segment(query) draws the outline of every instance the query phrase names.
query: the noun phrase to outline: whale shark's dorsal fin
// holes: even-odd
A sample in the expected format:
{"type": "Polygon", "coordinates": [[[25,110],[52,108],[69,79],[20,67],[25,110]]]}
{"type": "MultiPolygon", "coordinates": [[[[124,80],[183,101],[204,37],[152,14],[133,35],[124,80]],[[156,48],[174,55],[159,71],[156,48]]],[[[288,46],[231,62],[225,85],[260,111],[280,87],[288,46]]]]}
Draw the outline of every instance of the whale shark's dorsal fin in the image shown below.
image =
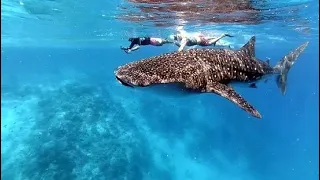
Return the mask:
{"type": "Polygon", "coordinates": [[[252,36],[250,40],[242,47],[241,46],[240,51],[245,51],[250,54],[251,57],[255,57],[255,45],[256,37],[254,36],[252,36]]]}

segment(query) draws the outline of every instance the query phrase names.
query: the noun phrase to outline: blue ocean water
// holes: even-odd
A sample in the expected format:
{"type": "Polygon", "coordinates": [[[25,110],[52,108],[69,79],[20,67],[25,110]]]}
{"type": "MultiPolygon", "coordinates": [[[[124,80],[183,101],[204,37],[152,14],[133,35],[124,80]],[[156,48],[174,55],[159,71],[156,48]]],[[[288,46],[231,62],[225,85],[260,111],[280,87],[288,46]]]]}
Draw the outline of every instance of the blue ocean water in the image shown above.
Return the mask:
{"type": "MultiPolygon", "coordinates": [[[[319,27],[318,1],[247,1],[259,10],[258,12],[244,11],[225,17],[219,13],[212,16],[200,12],[194,17],[187,13],[197,8],[190,8],[184,12],[178,8],[160,8],[167,3],[154,1],[113,1],[20,0],[2,0],[1,5],[1,178],[5,180],[72,179],[126,180],[313,180],[319,179],[319,110],[319,27]],[[236,49],[244,45],[254,34],[256,38],[256,57],[265,60],[270,59],[270,63],[274,65],[285,55],[306,41],[310,43],[290,71],[288,77],[287,92],[283,97],[273,78],[256,89],[234,86],[236,90],[262,114],[262,119],[254,118],[227,100],[214,94],[195,94],[179,97],[138,89],[133,89],[123,86],[115,79],[114,71],[117,67],[126,63],[177,50],[174,45],[165,45],[160,47],[144,46],[130,54],[121,51],[119,47],[129,45],[128,38],[134,36],[147,36],[166,37],[175,32],[178,27],[182,27],[189,32],[201,32],[211,35],[227,32],[235,36],[219,41],[220,45],[230,45],[236,49]],[[177,9],[174,16],[166,14],[177,9]]],[[[210,4],[198,1],[176,4],[170,1],[178,7],[198,2],[204,6],[210,6],[210,4]]],[[[233,1],[234,5],[241,1],[233,1]]]]}

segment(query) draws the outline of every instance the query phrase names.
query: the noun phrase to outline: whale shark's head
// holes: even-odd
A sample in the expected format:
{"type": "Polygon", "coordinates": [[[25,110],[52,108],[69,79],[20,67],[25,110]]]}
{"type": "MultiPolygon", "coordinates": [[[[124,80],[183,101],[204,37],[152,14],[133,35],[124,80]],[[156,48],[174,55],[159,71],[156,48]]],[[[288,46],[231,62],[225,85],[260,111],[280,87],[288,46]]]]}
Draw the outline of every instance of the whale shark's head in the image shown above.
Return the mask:
{"type": "Polygon", "coordinates": [[[116,78],[120,84],[124,85],[125,86],[133,88],[135,85],[131,84],[131,83],[126,81],[126,80],[121,78],[118,76],[116,76],[116,78]]]}
{"type": "Polygon", "coordinates": [[[129,71],[131,70],[126,67],[128,66],[123,66],[119,67],[115,72],[114,71],[116,78],[120,84],[124,85],[125,86],[134,88],[133,87],[135,86],[133,82],[134,77],[133,79],[132,71],[129,71]]]}
{"type": "Polygon", "coordinates": [[[185,84],[183,83],[169,83],[163,84],[159,83],[151,84],[148,83],[148,78],[141,78],[144,76],[139,75],[139,73],[131,69],[126,66],[122,66],[115,71],[115,76],[118,82],[124,86],[131,88],[135,88],[137,90],[141,88],[143,89],[143,92],[146,92],[159,95],[163,98],[176,98],[189,97],[187,96],[198,94],[198,91],[193,90],[185,88],[185,84]],[[149,84],[150,85],[145,85],[145,84],[149,84]]]}

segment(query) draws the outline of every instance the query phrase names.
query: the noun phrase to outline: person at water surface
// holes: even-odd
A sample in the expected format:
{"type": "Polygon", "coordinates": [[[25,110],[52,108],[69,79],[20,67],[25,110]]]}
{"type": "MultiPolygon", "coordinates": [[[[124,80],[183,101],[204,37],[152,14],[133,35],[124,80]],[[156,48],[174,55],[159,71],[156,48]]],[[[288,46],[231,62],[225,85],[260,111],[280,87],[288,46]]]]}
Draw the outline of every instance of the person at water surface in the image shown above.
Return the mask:
{"type": "Polygon", "coordinates": [[[151,37],[138,37],[134,38],[129,38],[129,42],[130,40],[131,42],[130,46],[126,48],[121,46],[120,48],[126,52],[126,53],[130,53],[132,51],[138,50],[143,44],[143,46],[146,45],[161,46],[168,43],[173,43],[173,41],[167,40],[167,39],[151,37]]]}
{"type": "MultiPolygon", "coordinates": [[[[178,34],[172,35],[169,37],[174,40],[176,45],[179,47],[178,51],[182,51],[183,50],[185,46],[197,46],[195,45],[204,46],[215,46],[218,41],[225,37],[233,37],[232,35],[226,34],[222,34],[221,36],[217,37],[207,37],[204,35],[203,34],[189,35],[186,34],[181,32],[176,33],[178,34]],[[179,42],[180,40],[180,44],[179,42]]],[[[230,49],[230,46],[229,47],[230,49]]]]}

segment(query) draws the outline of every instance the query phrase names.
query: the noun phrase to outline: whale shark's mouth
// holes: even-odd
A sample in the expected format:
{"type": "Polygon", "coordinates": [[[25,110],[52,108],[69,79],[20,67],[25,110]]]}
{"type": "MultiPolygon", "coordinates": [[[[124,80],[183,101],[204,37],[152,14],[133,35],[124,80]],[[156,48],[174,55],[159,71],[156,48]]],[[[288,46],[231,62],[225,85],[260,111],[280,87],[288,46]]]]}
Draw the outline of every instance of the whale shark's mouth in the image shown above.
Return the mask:
{"type": "Polygon", "coordinates": [[[124,81],[120,78],[117,76],[116,77],[116,78],[122,85],[133,88],[135,86],[131,84],[124,81]]]}
{"type": "Polygon", "coordinates": [[[157,84],[152,84],[148,86],[138,86],[124,80],[126,78],[122,79],[118,76],[116,76],[116,78],[120,84],[121,84],[127,87],[133,88],[140,87],[137,90],[141,88],[141,91],[143,88],[143,92],[145,92],[153,94],[160,95],[161,98],[170,98],[187,97],[190,95],[194,95],[199,93],[198,91],[190,89],[185,88],[183,83],[179,83],[157,84]]]}

